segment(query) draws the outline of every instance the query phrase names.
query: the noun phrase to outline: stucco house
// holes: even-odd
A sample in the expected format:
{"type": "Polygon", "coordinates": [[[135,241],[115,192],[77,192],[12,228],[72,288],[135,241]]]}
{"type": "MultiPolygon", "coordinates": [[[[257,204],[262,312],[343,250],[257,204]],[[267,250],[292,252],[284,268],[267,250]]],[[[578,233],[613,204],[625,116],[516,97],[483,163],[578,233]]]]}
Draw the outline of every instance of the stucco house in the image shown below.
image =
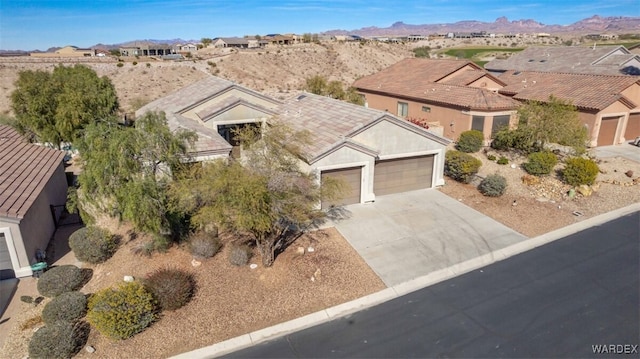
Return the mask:
{"type": "Polygon", "coordinates": [[[535,100],[544,102],[548,99],[550,94],[569,102],[577,107],[580,120],[584,123],[589,132],[590,146],[598,146],[613,145],[627,142],[640,135],[640,78],[633,76],[619,76],[561,73],[524,71],[508,71],[499,77],[507,85],[498,91],[519,101],[535,100]]]}
{"type": "Polygon", "coordinates": [[[443,135],[449,139],[456,140],[462,132],[473,129],[483,132],[487,141],[491,138],[492,134],[504,126],[511,126],[515,124],[515,114],[519,102],[495,92],[506,84],[471,61],[459,60],[442,60],[413,58],[403,60],[377,73],[358,79],[353,85],[364,98],[366,106],[392,113],[403,118],[429,124],[437,124],[443,128],[443,135]]]}
{"type": "Polygon", "coordinates": [[[300,163],[302,169],[316,173],[320,182],[328,176],[343,178],[349,185],[349,192],[339,201],[320,203],[324,208],[336,204],[361,203],[374,201],[377,195],[381,195],[443,185],[444,153],[448,140],[424,129],[383,111],[375,110],[325,97],[303,93],[282,102],[223,79],[212,76],[149,104],[136,111],[136,118],[148,111],[165,111],[170,129],[186,128],[196,131],[198,138],[192,153],[192,161],[205,161],[222,158],[240,157],[240,144],[234,139],[232,130],[239,126],[266,126],[271,121],[283,121],[295,129],[309,131],[312,141],[300,163]]]}
{"type": "Polygon", "coordinates": [[[517,71],[527,71],[594,74],[609,75],[640,75],[640,55],[633,53],[623,46],[605,46],[600,45],[591,47],[571,46],[533,46],[512,55],[506,59],[496,59],[488,62],[483,67],[492,73],[499,74],[510,70],[517,71]]]}
{"type": "Polygon", "coordinates": [[[30,54],[30,56],[35,57],[89,57],[97,55],[94,49],[86,48],[79,48],[75,46],[66,46],[53,52],[35,52],[30,54]]]}
{"type": "Polygon", "coordinates": [[[64,205],[66,201],[67,185],[63,162],[64,152],[28,143],[10,127],[0,125],[0,279],[29,276],[32,274],[31,265],[37,262],[36,255],[38,250],[44,251],[55,230],[56,222],[51,206],[64,205]]]}

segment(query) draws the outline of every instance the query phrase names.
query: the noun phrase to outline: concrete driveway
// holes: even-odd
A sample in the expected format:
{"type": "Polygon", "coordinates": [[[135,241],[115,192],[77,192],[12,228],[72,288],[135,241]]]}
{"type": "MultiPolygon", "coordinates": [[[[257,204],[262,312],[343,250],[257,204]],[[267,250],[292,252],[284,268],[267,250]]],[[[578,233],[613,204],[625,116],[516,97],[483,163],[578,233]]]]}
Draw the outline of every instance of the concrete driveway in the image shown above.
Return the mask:
{"type": "Polygon", "coordinates": [[[613,146],[608,146],[596,147],[595,150],[596,156],[600,158],[615,157],[623,157],[633,161],[640,162],[640,147],[634,146],[627,143],[613,146]]]}
{"type": "Polygon", "coordinates": [[[349,205],[344,208],[345,219],[334,220],[334,225],[384,282],[388,286],[393,286],[474,258],[522,241],[528,238],[436,190],[430,189],[378,197],[375,203],[349,205]]]}

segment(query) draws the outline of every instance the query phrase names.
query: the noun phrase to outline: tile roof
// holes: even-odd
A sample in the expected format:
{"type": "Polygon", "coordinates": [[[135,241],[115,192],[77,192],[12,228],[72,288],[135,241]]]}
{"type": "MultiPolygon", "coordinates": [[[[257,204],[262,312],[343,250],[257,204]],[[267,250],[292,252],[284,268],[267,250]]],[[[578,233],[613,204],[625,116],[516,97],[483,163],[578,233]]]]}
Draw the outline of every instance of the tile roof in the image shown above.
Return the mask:
{"type": "MultiPolygon", "coordinates": [[[[635,83],[640,83],[640,78],[631,76],[621,76],[578,74],[539,72],[515,71],[507,71],[500,77],[507,85],[498,92],[508,95],[513,95],[514,99],[544,101],[548,99],[551,94],[558,98],[572,102],[577,107],[588,109],[601,110],[623,97],[620,93],[635,83]]],[[[626,97],[623,101],[630,102],[626,97]]]]}
{"type": "Polygon", "coordinates": [[[464,86],[483,76],[491,76],[485,71],[477,70],[477,66],[468,61],[455,60],[405,59],[375,74],[357,80],[353,86],[359,90],[413,99],[420,102],[425,102],[457,107],[472,110],[511,110],[517,108],[518,102],[491,91],[479,88],[464,86]],[[461,71],[453,77],[445,79],[446,76],[470,64],[476,69],[461,71]]]}
{"type": "MultiPolygon", "coordinates": [[[[6,138],[0,138],[0,217],[23,218],[37,198],[64,158],[64,152],[26,142],[20,138],[6,138]]],[[[0,125],[0,134],[12,133],[4,126],[0,125]]]]}
{"type": "Polygon", "coordinates": [[[10,126],[4,125],[0,125],[0,140],[4,140],[8,139],[15,140],[22,140],[22,137],[15,129],[10,126]]]}
{"type": "Polygon", "coordinates": [[[553,72],[581,73],[611,75],[623,75],[621,65],[638,55],[629,54],[628,50],[622,46],[603,46],[589,47],[567,46],[547,47],[533,46],[513,55],[507,59],[498,59],[488,62],[483,66],[490,71],[505,71],[509,70],[553,72]]]}
{"type": "MultiPolygon", "coordinates": [[[[302,93],[285,101],[279,109],[279,119],[298,130],[308,130],[311,137],[310,143],[307,149],[306,160],[311,163],[317,157],[344,143],[353,144],[350,137],[365,127],[383,118],[387,118],[392,121],[396,121],[436,140],[449,141],[442,138],[404,120],[395,117],[386,112],[348,103],[327,97],[306,93],[302,93]]],[[[368,149],[374,151],[376,149],[368,149]]]]}

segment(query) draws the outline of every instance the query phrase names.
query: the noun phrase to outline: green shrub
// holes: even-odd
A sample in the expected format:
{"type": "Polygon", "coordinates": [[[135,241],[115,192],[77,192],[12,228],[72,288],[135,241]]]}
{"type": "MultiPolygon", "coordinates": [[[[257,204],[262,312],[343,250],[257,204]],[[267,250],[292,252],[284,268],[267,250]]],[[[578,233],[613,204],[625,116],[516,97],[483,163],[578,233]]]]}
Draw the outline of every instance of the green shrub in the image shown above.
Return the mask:
{"type": "Polygon", "coordinates": [[[123,67],[124,66],[123,62],[118,62],[116,66],[119,67],[123,67]]]}
{"type": "Polygon", "coordinates": [[[77,259],[84,262],[93,263],[100,263],[105,261],[113,255],[117,249],[117,244],[116,237],[111,234],[107,231],[98,227],[90,226],[76,230],[69,238],[69,245],[77,259]]]}
{"type": "Polygon", "coordinates": [[[506,178],[500,175],[496,174],[492,174],[483,179],[478,186],[478,189],[483,195],[491,197],[498,197],[504,194],[507,186],[506,178]]]}
{"type": "Polygon", "coordinates": [[[229,260],[231,264],[238,266],[242,266],[246,265],[249,261],[252,255],[250,248],[245,245],[233,245],[230,250],[229,255],[229,260]]]}
{"type": "Polygon", "coordinates": [[[534,142],[530,133],[525,129],[520,129],[511,130],[507,128],[499,131],[494,134],[493,139],[490,146],[497,150],[507,150],[514,149],[526,153],[530,153],[536,151],[536,146],[534,146],[534,142]]]}
{"type": "Polygon", "coordinates": [[[484,136],[482,132],[477,130],[471,130],[462,132],[456,145],[456,149],[463,152],[468,153],[474,153],[479,151],[483,144],[484,140],[484,136]]]}
{"type": "Polygon", "coordinates": [[[531,153],[528,157],[528,162],[522,164],[523,169],[528,173],[532,175],[545,175],[550,174],[557,162],[557,157],[554,153],[546,151],[539,152],[531,153]]]}
{"type": "Polygon", "coordinates": [[[37,284],[37,288],[40,294],[46,297],[55,297],[63,293],[73,291],[80,289],[83,283],[84,277],[81,270],[77,266],[71,265],[60,266],[54,267],[43,273],[38,280],[37,284]]]}
{"type": "Polygon", "coordinates": [[[495,161],[496,160],[496,156],[491,154],[492,155],[488,155],[487,158],[487,159],[491,161],[495,161]]]}
{"type": "Polygon", "coordinates": [[[509,163],[509,161],[506,157],[502,156],[497,160],[497,164],[501,165],[505,165],[509,163]]]}
{"type": "Polygon", "coordinates": [[[571,158],[567,160],[562,175],[565,182],[573,186],[585,185],[589,185],[593,184],[599,172],[599,167],[593,160],[577,157],[579,158],[571,158]]]}
{"type": "Polygon", "coordinates": [[[45,306],[42,313],[42,318],[46,324],[52,324],[58,321],[75,322],[84,317],[87,311],[87,301],[86,297],[83,293],[76,291],[64,293],[54,298],[48,303],[45,306]]]}
{"type": "Polygon", "coordinates": [[[189,272],[174,268],[162,268],[153,272],[144,280],[144,284],[149,291],[154,295],[161,309],[166,310],[175,310],[187,304],[191,299],[196,289],[196,284],[194,276],[189,272]]]}
{"type": "Polygon", "coordinates": [[[465,183],[469,183],[474,175],[477,173],[482,163],[480,160],[466,153],[454,150],[452,151],[448,151],[445,156],[445,166],[444,171],[446,175],[457,181],[465,183]]]}
{"type": "Polygon", "coordinates": [[[142,331],[157,319],[157,303],[152,294],[141,284],[137,282],[129,282],[123,284],[116,288],[106,288],[94,294],[89,300],[87,318],[89,322],[102,334],[113,339],[126,339],[142,331]]]}
{"type": "Polygon", "coordinates": [[[202,231],[195,234],[190,238],[189,243],[189,247],[190,253],[194,256],[201,258],[210,258],[214,256],[222,247],[222,243],[216,235],[208,234],[202,231]]]}
{"type": "Polygon", "coordinates": [[[88,335],[87,331],[83,330],[83,326],[74,325],[73,323],[59,321],[54,323],[46,325],[35,332],[29,342],[28,349],[29,358],[70,358],[75,354],[85,345],[88,335]]]}
{"type": "Polygon", "coordinates": [[[133,61],[132,64],[133,66],[134,64],[134,66],[138,64],[137,61],[133,61]]]}

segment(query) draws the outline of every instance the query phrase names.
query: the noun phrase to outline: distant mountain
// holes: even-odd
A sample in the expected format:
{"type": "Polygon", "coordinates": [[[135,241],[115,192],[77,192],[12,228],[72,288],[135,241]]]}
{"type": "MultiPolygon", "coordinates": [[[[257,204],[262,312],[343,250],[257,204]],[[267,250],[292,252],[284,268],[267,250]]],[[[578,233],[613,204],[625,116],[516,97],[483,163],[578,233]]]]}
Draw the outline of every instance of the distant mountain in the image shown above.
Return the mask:
{"type": "Polygon", "coordinates": [[[525,19],[510,21],[505,17],[500,17],[493,22],[486,22],[471,20],[451,23],[414,25],[397,22],[386,28],[379,28],[375,26],[352,30],[332,30],[322,33],[326,35],[343,35],[352,34],[362,36],[397,36],[413,34],[424,34],[458,32],[476,32],[485,31],[491,33],[532,33],[536,32],[557,33],[587,33],[591,32],[600,33],[640,32],[640,17],[602,17],[595,15],[589,18],[584,19],[570,25],[546,25],[531,19],[525,19]]]}

